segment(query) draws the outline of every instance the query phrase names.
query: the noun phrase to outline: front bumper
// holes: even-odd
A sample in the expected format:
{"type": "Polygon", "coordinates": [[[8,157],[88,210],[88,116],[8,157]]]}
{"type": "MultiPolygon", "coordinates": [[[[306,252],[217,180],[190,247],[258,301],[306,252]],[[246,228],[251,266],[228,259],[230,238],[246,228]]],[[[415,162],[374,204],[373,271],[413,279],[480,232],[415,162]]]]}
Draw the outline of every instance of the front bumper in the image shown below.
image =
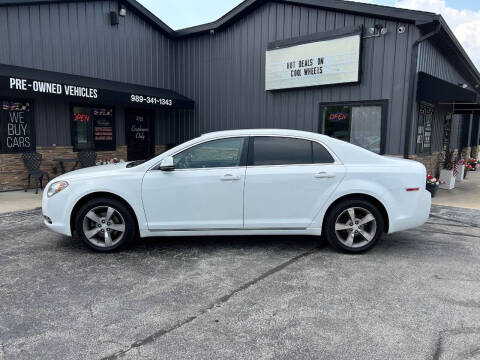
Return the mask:
{"type": "MultiPolygon", "coordinates": [[[[47,191],[44,191],[42,199],[42,213],[45,225],[53,231],[67,236],[71,236],[70,219],[72,199],[74,196],[69,186],[67,188],[60,192],[49,198],[47,195],[47,191]]],[[[50,184],[46,185],[50,187],[50,184]]]]}

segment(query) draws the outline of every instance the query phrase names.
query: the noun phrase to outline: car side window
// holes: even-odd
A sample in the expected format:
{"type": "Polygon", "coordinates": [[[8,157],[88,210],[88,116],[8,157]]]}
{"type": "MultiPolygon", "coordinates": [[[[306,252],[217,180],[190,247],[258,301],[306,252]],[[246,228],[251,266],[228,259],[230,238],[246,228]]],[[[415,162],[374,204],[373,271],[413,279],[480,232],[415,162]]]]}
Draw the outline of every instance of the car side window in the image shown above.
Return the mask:
{"type": "Polygon", "coordinates": [[[224,139],[212,140],[192,147],[185,150],[173,157],[175,169],[192,169],[207,168],[230,167],[236,167],[240,165],[245,138],[226,138],[224,139]]]}
{"type": "Polygon", "coordinates": [[[330,153],[325,147],[320,144],[316,142],[312,142],[313,156],[313,163],[318,164],[323,164],[334,163],[335,161],[331,154],[330,153]]]}
{"type": "Polygon", "coordinates": [[[251,164],[255,166],[266,165],[285,165],[322,163],[333,163],[334,159],[326,149],[320,144],[308,140],[284,137],[255,137],[253,145],[253,154],[251,164]]]}

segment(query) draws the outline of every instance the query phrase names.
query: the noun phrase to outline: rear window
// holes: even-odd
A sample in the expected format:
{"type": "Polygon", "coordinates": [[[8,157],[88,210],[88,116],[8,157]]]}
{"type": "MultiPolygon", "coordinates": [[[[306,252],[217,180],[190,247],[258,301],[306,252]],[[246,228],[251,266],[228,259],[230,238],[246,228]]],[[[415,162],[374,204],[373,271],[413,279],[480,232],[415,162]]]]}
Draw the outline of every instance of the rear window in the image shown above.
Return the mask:
{"type": "Polygon", "coordinates": [[[273,137],[255,137],[253,147],[253,165],[277,165],[300,164],[327,163],[333,163],[334,160],[328,151],[320,144],[308,140],[291,138],[273,137]]]}

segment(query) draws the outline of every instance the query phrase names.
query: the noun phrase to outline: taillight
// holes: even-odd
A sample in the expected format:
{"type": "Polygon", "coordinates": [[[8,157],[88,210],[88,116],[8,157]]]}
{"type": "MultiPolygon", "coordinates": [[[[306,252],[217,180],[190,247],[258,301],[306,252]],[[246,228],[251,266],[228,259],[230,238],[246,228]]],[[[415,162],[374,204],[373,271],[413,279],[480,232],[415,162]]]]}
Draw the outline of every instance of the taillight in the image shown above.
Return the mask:
{"type": "Polygon", "coordinates": [[[406,191],[409,192],[418,191],[421,189],[417,187],[418,188],[407,188],[406,191]]]}

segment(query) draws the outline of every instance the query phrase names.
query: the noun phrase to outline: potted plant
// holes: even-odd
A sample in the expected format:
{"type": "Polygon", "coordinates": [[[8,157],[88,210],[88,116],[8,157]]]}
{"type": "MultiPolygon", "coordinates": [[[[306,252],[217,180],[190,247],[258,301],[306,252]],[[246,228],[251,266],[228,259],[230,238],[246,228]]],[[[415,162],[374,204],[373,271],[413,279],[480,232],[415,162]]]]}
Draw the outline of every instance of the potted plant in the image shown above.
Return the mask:
{"type": "Polygon", "coordinates": [[[450,190],[455,187],[456,173],[454,176],[454,155],[453,150],[445,153],[444,169],[441,170],[440,175],[440,188],[450,190]]]}
{"type": "Polygon", "coordinates": [[[468,172],[473,171],[473,168],[471,164],[467,163],[466,166],[465,176],[464,179],[468,178],[467,177],[468,172]]]}
{"type": "Polygon", "coordinates": [[[465,176],[465,167],[466,163],[464,159],[462,158],[458,161],[457,166],[457,172],[456,181],[458,181],[460,182],[464,180],[465,176]]]}
{"type": "Polygon", "coordinates": [[[427,192],[428,190],[431,194],[432,198],[435,197],[439,187],[440,183],[439,179],[436,178],[431,175],[427,175],[426,186],[427,192]]]}
{"type": "Polygon", "coordinates": [[[474,158],[470,158],[468,161],[468,164],[471,165],[471,170],[469,171],[476,171],[478,168],[479,167],[478,160],[474,158]]]}
{"type": "Polygon", "coordinates": [[[126,162],[122,159],[115,158],[109,159],[111,158],[105,158],[107,159],[97,161],[96,165],[98,166],[102,165],[115,164],[123,163],[126,162]]]}

